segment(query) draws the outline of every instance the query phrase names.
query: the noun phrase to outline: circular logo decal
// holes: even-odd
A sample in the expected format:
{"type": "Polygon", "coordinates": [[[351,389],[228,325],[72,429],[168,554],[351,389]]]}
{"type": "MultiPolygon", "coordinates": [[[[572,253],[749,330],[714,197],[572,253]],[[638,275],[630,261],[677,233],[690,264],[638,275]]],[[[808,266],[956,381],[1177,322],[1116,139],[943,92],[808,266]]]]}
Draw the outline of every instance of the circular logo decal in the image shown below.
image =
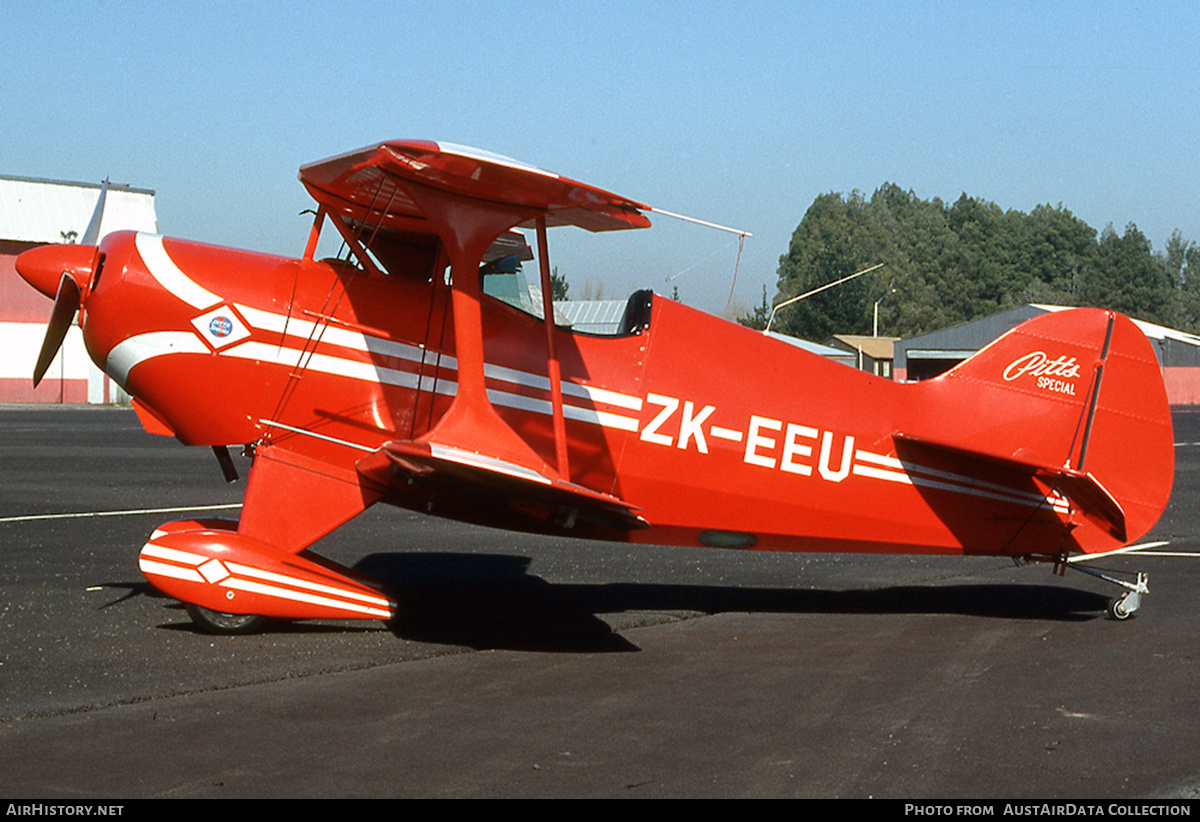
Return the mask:
{"type": "Polygon", "coordinates": [[[222,338],[229,336],[233,330],[233,324],[229,318],[222,316],[217,316],[212,319],[209,324],[210,333],[215,337],[222,338]]]}

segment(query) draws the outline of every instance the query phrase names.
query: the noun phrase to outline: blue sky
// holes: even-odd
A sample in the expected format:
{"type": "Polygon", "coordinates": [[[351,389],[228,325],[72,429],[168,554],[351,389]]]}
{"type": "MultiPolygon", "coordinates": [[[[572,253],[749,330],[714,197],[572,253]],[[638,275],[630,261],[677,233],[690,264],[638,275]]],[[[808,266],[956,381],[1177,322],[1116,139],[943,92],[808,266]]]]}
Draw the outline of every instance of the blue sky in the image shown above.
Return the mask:
{"type": "MultiPolygon", "coordinates": [[[[1024,212],[1041,203],[1062,204],[1098,230],[1135,222],[1160,251],[1174,230],[1200,243],[1200,7],[1194,3],[846,2],[518,2],[61,2],[5,0],[0,45],[0,173],[84,181],[112,180],[155,189],[160,230],[165,234],[295,256],[304,248],[310,202],[295,177],[299,165],[386,138],[427,138],[481,147],[674,211],[751,231],[738,265],[736,297],[747,307],[774,291],[778,261],[807,206],[822,192],[873,191],[885,182],[951,202],[964,192],[1024,212]]],[[[593,236],[570,228],[551,233],[551,258],[576,289],[593,280],[615,298],[644,285],[715,313],[725,308],[733,282],[738,243],[727,235],[661,218],[650,231],[593,236]]]]}

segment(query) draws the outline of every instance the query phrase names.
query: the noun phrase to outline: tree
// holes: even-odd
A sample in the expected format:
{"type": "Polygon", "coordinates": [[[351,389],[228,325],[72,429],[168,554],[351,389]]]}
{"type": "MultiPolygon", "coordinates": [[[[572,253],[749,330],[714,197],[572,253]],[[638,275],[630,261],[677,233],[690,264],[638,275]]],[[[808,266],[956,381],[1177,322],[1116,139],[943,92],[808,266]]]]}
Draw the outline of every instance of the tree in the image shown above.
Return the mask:
{"type": "Polygon", "coordinates": [[[1200,248],[1194,243],[1185,240],[1177,229],[1172,235],[1160,260],[1172,289],[1171,325],[1176,328],[1194,333],[1200,332],[1200,248]]]}
{"type": "Polygon", "coordinates": [[[771,313],[772,306],[768,300],[767,288],[764,284],[763,289],[762,301],[760,305],[754,308],[752,312],[741,315],[737,318],[737,322],[745,326],[758,330],[764,330],[771,313]]]}
{"type": "MultiPolygon", "coordinates": [[[[1029,215],[963,194],[949,207],[939,199],[924,200],[892,183],[884,183],[868,200],[859,192],[821,194],[815,199],[791,237],[787,253],[781,257],[774,305],[878,262],[886,263],[881,272],[845,283],[788,307],[778,314],[772,328],[798,336],[819,340],[833,333],[869,333],[873,303],[894,289],[896,295],[880,305],[880,321],[893,333],[908,337],[1032,302],[1113,308],[1134,317],[1190,330],[1200,330],[1200,249],[1175,232],[1164,254],[1155,254],[1145,236],[1131,223],[1120,236],[1110,226],[1101,235],[1062,206],[1038,205],[1029,215]]],[[[764,305],[740,320],[749,325],[764,322],[771,311],[764,294],[764,305]]]]}
{"type": "Polygon", "coordinates": [[[1085,275],[1094,266],[1097,251],[1096,231],[1060,205],[1055,208],[1047,204],[1037,206],[1024,221],[1023,243],[1019,250],[1020,264],[1029,270],[1032,276],[1020,302],[1037,302],[1064,305],[1078,305],[1085,275]]]}
{"type": "MultiPolygon", "coordinates": [[[[781,302],[852,274],[877,262],[882,237],[867,208],[867,203],[858,192],[853,192],[848,199],[834,193],[818,196],[793,234],[788,251],[780,260],[778,293],[775,302],[781,302]]],[[[869,291],[866,283],[857,279],[792,305],[776,316],[774,328],[782,333],[819,340],[837,332],[851,333],[868,331],[870,319],[862,308],[869,291]]]]}
{"type": "Polygon", "coordinates": [[[564,276],[559,274],[557,266],[553,266],[550,277],[552,296],[553,301],[567,301],[571,299],[568,295],[569,289],[569,284],[564,276]]]}
{"type": "Polygon", "coordinates": [[[1110,224],[1100,235],[1095,264],[1085,278],[1081,291],[1082,304],[1110,308],[1135,317],[1157,323],[1171,322],[1170,312],[1172,297],[1168,276],[1162,264],[1152,253],[1149,241],[1137,228],[1135,224],[1129,223],[1123,235],[1118,235],[1110,224]]]}

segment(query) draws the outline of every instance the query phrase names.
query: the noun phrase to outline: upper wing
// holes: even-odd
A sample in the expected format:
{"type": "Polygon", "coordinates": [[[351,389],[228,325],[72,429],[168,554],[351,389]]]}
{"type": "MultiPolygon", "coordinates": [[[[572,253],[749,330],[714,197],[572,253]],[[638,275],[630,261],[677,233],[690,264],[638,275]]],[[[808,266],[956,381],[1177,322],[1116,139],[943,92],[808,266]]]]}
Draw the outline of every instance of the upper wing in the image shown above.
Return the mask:
{"type": "Polygon", "coordinates": [[[316,201],[354,222],[378,224],[386,230],[435,233],[411,198],[395,182],[396,178],[488,202],[535,208],[545,213],[547,225],[573,225],[592,231],[650,227],[650,222],[642,212],[650,210],[647,205],[489,152],[452,144],[423,141],[388,141],[300,167],[299,178],[316,201]]]}

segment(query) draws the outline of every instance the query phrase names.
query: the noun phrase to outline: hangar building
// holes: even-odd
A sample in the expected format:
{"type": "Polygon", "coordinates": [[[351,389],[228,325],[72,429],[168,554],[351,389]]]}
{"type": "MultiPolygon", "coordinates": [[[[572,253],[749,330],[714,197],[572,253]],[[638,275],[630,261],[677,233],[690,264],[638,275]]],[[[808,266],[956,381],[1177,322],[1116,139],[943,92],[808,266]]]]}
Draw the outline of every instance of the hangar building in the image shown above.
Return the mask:
{"type": "Polygon", "coordinates": [[[845,334],[835,334],[822,342],[826,346],[851,354],[854,358],[848,363],[855,367],[889,379],[893,378],[894,347],[900,338],[845,334]]]}
{"type": "MultiPolygon", "coordinates": [[[[894,348],[894,379],[915,381],[932,377],[945,372],[1015,326],[1038,315],[1052,311],[1065,310],[1063,306],[1028,304],[983,318],[896,342],[894,348]]],[[[1200,337],[1170,328],[1134,320],[1151,342],[1163,371],[1169,402],[1173,405],[1200,405],[1200,337]]]]}
{"type": "MultiPolygon", "coordinates": [[[[123,391],[89,361],[78,326],[71,328],[59,353],[37,390],[32,387],[32,375],[52,307],[51,301],[31,288],[15,271],[15,259],[23,250],[49,243],[75,242],[84,232],[98,203],[101,185],[0,175],[0,349],[5,352],[0,361],[0,403],[107,403],[123,401],[123,391]]],[[[158,233],[153,190],[109,185],[100,227],[101,236],[116,230],[129,229],[158,233]]]]}

